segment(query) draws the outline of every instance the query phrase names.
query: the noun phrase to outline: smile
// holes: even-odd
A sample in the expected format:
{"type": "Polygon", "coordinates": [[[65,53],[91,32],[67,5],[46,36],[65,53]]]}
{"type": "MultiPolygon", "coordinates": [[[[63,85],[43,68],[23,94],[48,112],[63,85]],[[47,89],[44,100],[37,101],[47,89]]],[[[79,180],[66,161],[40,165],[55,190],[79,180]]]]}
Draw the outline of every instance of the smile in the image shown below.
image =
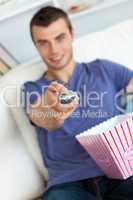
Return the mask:
{"type": "Polygon", "coordinates": [[[54,57],[50,59],[52,62],[60,62],[62,58],[63,57],[55,57],[54,59],[54,57]]]}

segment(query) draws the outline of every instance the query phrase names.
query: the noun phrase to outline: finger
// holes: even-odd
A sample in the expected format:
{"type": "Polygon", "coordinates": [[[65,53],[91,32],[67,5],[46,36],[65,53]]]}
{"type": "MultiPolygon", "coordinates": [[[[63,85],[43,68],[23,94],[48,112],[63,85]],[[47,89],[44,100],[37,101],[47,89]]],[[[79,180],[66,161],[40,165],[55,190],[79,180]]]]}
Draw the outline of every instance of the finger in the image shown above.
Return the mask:
{"type": "Polygon", "coordinates": [[[50,84],[48,87],[48,91],[49,91],[55,95],[57,95],[55,96],[59,95],[59,92],[55,86],[55,85],[50,84]]]}
{"type": "Polygon", "coordinates": [[[53,106],[58,108],[55,110],[59,111],[64,111],[68,109],[66,108],[65,110],[65,108],[62,110],[62,105],[58,105],[59,103],[59,101],[58,101],[60,93],[61,93],[67,90],[63,85],[56,82],[52,82],[48,87],[48,93],[47,91],[48,98],[50,93],[50,98],[52,103],[52,107],[53,106]]]}
{"type": "Polygon", "coordinates": [[[58,102],[57,103],[54,107],[54,109],[60,112],[68,112],[69,110],[73,109],[74,105],[72,103],[68,104],[62,104],[58,102]]]}
{"type": "Polygon", "coordinates": [[[67,104],[63,104],[59,103],[55,105],[54,109],[59,112],[66,112],[64,113],[70,112],[77,107],[79,103],[78,102],[77,100],[73,100],[72,102],[67,104]]]}
{"type": "Polygon", "coordinates": [[[54,89],[58,91],[59,93],[64,92],[68,89],[63,85],[59,83],[54,81],[55,82],[53,82],[49,85],[55,88],[54,89]]]}
{"type": "Polygon", "coordinates": [[[70,109],[72,110],[66,113],[67,112],[60,112],[57,117],[57,120],[61,120],[61,121],[66,119],[73,113],[75,109],[73,108],[74,109],[70,109]]]}
{"type": "Polygon", "coordinates": [[[58,82],[52,82],[48,87],[47,93],[45,93],[45,99],[47,97],[48,100],[50,97],[50,102],[53,102],[55,105],[55,101],[57,105],[58,100],[58,97],[60,92],[60,88],[62,88],[62,85],[57,83],[58,82]]]}

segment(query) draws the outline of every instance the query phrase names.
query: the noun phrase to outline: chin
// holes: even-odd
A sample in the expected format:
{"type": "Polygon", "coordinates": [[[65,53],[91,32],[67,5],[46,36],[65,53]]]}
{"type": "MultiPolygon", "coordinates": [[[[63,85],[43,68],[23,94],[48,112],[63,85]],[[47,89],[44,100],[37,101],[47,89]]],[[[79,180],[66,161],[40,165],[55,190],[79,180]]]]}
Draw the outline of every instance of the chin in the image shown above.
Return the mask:
{"type": "Polygon", "coordinates": [[[65,65],[57,65],[52,67],[54,68],[52,69],[57,69],[58,70],[63,69],[67,66],[65,65]]]}
{"type": "Polygon", "coordinates": [[[53,63],[49,63],[48,66],[52,69],[57,69],[57,70],[65,68],[67,66],[67,62],[63,63],[64,62],[60,63],[55,63],[57,62],[53,63]]]}

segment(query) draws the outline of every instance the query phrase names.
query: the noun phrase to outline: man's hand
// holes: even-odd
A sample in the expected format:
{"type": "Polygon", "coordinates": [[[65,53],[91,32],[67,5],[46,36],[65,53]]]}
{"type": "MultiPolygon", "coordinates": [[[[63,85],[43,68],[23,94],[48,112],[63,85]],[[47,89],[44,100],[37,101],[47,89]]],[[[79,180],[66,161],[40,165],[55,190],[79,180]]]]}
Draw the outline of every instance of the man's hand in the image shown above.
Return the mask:
{"type": "Polygon", "coordinates": [[[133,93],[133,80],[132,78],[129,82],[128,86],[126,88],[126,92],[129,93],[133,93]]]}
{"type": "Polygon", "coordinates": [[[78,104],[79,103],[75,100],[72,102],[68,104],[61,104],[58,100],[60,93],[64,92],[66,89],[64,86],[56,82],[54,82],[50,84],[44,94],[32,105],[28,114],[30,119],[34,124],[38,126],[47,129],[49,132],[58,128],[63,124],[65,119],[69,117],[69,116],[76,108],[78,104]]]}

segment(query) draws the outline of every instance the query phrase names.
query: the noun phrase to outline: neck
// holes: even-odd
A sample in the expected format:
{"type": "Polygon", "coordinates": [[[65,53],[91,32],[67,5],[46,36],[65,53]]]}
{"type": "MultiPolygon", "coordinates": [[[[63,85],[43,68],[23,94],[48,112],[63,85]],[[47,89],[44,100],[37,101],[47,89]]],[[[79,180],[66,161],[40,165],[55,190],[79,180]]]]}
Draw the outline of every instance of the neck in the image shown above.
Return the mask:
{"type": "Polygon", "coordinates": [[[63,68],[64,69],[56,70],[49,68],[48,69],[46,76],[47,79],[52,80],[59,80],[65,82],[63,83],[68,83],[68,82],[70,79],[74,69],[75,63],[75,61],[73,60],[71,60],[68,65],[63,68]]]}

